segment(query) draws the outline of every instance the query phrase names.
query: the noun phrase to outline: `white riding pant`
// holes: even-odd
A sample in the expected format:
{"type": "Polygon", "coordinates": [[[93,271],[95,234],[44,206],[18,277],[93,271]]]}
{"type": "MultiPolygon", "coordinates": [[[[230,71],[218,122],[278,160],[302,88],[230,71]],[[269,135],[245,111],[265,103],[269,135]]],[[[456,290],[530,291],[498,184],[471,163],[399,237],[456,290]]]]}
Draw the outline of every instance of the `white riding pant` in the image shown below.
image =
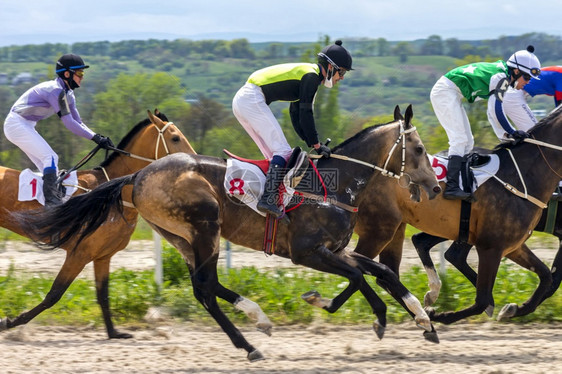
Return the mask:
{"type": "Polygon", "coordinates": [[[437,118],[447,134],[449,141],[449,156],[454,155],[463,156],[469,153],[472,149],[474,145],[474,139],[472,134],[468,117],[462,104],[463,96],[459,88],[449,79],[443,76],[435,83],[431,91],[430,97],[433,108],[437,118]]]}
{"type": "Polygon", "coordinates": [[[280,125],[265,101],[265,97],[260,87],[251,83],[247,83],[240,88],[233,99],[232,105],[233,113],[237,119],[256,144],[266,159],[272,159],[274,155],[282,156],[286,161],[292,153],[292,149],[288,143],[280,125]]]}
{"type": "MultiPolygon", "coordinates": [[[[504,112],[512,122],[515,127],[520,130],[527,131],[537,123],[537,119],[532,112],[527,103],[527,98],[529,95],[523,90],[517,90],[511,87],[510,87],[504,95],[503,105],[504,112]]],[[[506,130],[501,129],[502,133],[506,130]]]]}
{"type": "Polygon", "coordinates": [[[7,139],[21,149],[37,167],[41,173],[46,167],[51,167],[53,162],[58,172],[58,156],[50,146],[39,133],[35,129],[37,122],[27,120],[15,112],[10,112],[7,117],[4,123],[4,133],[7,139]]]}

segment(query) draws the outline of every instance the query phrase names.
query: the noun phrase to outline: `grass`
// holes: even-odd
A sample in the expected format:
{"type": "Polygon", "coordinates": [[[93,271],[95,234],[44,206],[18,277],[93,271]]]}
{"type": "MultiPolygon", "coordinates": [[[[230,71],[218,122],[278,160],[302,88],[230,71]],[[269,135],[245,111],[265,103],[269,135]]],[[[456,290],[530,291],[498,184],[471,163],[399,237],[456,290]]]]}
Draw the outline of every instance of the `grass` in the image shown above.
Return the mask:
{"type": "MultiPolygon", "coordinates": [[[[356,294],[334,315],[306,304],[300,297],[302,293],[315,289],[325,297],[335,297],[347,284],[344,278],[303,269],[280,269],[264,272],[254,267],[237,269],[219,269],[219,278],[223,284],[259,304],[275,325],[309,324],[314,321],[342,324],[371,324],[375,318],[366,302],[360,294],[356,294]]],[[[161,291],[155,283],[152,271],[136,272],[122,269],[112,273],[110,284],[110,303],[115,322],[120,325],[143,324],[143,317],[151,306],[165,307],[173,318],[205,324],[215,323],[194,297],[188,275],[179,254],[169,246],[164,246],[165,270],[165,284],[161,291]]],[[[89,325],[103,326],[101,312],[96,302],[94,282],[79,278],[71,286],[60,301],[50,310],[43,312],[34,320],[42,324],[89,325]]],[[[38,304],[49,291],[54,278],[41,275],[18,274],[11,268],[5,276],[0,277],[0,317],[14,317],[38,304]]],[[[503,305],[513,302],[521,304],[530,296],[538,283],[537,276],[505,262],[500,267],[494,293],[497,314],[503,305]]],[[[474,302],[475,290],[456,270],[448,269],[440,296],[435,306],[438,311],[456,310],[470,306],[474,302]]],[[[558,322],[562,320],[562,297],[558,292],[529,316],[515,319],[515,323],[534,322],[558,322]]],[[[424,271],[417,266],[400,276],[402,281],[421,302],[427,289],[427,278],[424,271]]],[[[368,281],[388,306],[387,315],[389,323],[411,321],[410,317],[398,303],[376,285],[373,277],[368,277],[368,281]]],[[[245,324],[250,322],[244,314],[235,310],[230,304],[219,299],[219,304],[234,323],[245,324]]],[[[488,317],[484,314],[468,319],[473,322],[487,321],[488,317]]]]}

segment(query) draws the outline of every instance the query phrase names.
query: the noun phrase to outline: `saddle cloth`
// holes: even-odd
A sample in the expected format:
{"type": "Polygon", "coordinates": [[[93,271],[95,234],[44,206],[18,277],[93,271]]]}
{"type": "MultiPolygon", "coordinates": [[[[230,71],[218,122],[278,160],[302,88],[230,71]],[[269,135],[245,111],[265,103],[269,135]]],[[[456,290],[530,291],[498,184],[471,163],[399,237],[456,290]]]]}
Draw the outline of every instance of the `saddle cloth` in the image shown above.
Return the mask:
{"type": "MultiPolygon", "coordinates": [[[[474,176],[474,182],[472,188],[473,192],[481,185],[497,173],[500,165],[499,158],[496,154],[491,154],[489,155],[485,155],[490,157],[489,161],[481,165],[475,166],[471,166],[470,168],[474,176]]],[[[446,156],[436,155],[428,155],[429,159],[438,180],[441,181],[446,182],[448,160],[446,156]]],[[[463,187],[462,175],[461,171],[459,179],[459,185],[463,187]]]]}
{"type": "MultiPolygon", "coordinates": [[[[235,197],[242,203],[248,206],[261,215],[265,217],[265,214],[257,210],[257,204],[263,193],[265,187],[266,177],[266,172],[269,166],[269,160],[249,160],[240,158],[228,152],[226,152],[231,158],[227,159],[227,166],[224,181],[224,187],[228,196],[235,197]]],[[[302,170],[304,162],[308,159],[305,152],[301,152],[296,156],[296,160],[291,168],[292,161],[289,162],[289,170],[284,177],[280,190],[282,194],[282,200],[283,207],[286,207],[291,201],[297,183],[295,181],[302,177],[302,170]]]]}
{"type": "MultiPolygon", "coordinates": [[[[45,204],[45,199],[43,193],[43,181],[41,173],[34,172],[29,169],[26,169],[21,172],[19,177],[18,200],[21,201],[29,201],[36,200],[43,205],[45,204]]],[[[77,191],[78,179],[76,171],[71,173],[64,179],[63,184],[66,189],[66,195],[63,201],[65,201],[77,191]]]]}

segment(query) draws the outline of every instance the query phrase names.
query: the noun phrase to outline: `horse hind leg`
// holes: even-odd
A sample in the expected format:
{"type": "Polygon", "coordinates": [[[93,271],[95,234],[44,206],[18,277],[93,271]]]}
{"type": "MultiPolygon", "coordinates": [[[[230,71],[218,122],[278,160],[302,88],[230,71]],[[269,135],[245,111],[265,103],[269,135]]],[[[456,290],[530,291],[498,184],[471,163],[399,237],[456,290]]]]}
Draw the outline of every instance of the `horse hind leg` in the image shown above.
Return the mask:
{"type": "Polygon", "coordinates": [[[70,285],[88,262],[87,260],[68,254],[63,265],[53,283],[50,290],[39,304],[30,310],[22,313],[13,319],[7,318],[0,320],[0,331],[13,328],[23,324],[26,324],[38,315],[47,309],[49,309],[59,301],[70,285]]]}
{"type": "MultiPolygon", "coordinates": [[[[231,340],[235,347],[246,350],[248,360],[252,362],[265,359],[262,353],[250,344],[241,333],[222,311],[217,302],[217,295],[233,304],[239,296],[220,284],[217,272],[218,250],[220,243],[220,227],[216,218],[219,214],[207,208],[205,219],[196,222],[192,222],[186,237],[191,237],[189,241],[151,222],[147,221],[158,233],[173,245],[182,255],[184,259],[191,259],[186,261],[191,277],[194,296],[215,320],[231,340]]],[[[178,226],[186,226],[181,221],[178,226]]]]}
{"type": "Polygon", "coordinates": [[[508,258],[527,269],[531,270],[537,274],[539,278],[539,284],[531,297],[520,306],[514,303],[508,304],[503,307],[498,315],[498,320],[506,320],[510,318],[522,316],[532,313],[540,305],[544,299],[544,296],[551,287],[552,283],[552,274],[546,265],[524,244],[519,249],[507,254],[508,258]]]}

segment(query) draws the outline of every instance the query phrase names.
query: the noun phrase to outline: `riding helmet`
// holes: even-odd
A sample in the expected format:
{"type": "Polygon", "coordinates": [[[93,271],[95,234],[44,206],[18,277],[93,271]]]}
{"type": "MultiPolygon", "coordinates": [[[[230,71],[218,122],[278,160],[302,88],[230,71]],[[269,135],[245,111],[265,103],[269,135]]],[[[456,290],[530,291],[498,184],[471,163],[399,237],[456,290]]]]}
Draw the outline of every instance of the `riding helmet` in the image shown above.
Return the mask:
{"type": "Polygon", "coordinates": [[[338,67],[343,68],[347,70],[352,70],[352,58],[350,54],[342,45],[342,40],[336,40],[334,44],[326,47],[318,54],[318,62],[325,68],[327,67],[327,63],[334,64],[338,67]]]}
{"type": "Polygon", "coordinates": [[[89,68],[89,65],[86,65],[84,61],[80,56],[73,54],[66,54],[61,56],[56,63],[55,71],[58,75],[62,77],[65,71],[69,71],[73,72],[78,69],[84,69],[89,68]]]}
{"type": "Polygon", "coordinates": [[[534,47],[531,45],[529,45],[526,50],[521,50],[516,52],[509,58],[507,62],[507,66],[518,69],[522,72],[530,75],[532,78],[541,80],[539,77],[540,73],[541,65],[539,59],[535,56],[534,51],[534,47]]]}

